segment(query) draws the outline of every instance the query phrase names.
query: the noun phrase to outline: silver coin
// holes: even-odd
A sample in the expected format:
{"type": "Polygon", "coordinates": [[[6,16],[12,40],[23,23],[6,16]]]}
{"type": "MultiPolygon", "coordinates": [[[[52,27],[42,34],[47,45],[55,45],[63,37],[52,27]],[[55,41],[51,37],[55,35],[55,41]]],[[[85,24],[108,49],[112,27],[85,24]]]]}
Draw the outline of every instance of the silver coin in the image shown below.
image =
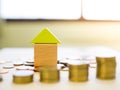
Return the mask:
{"type": "Polygon", "coordinates": [[[13,65],[15,66],[19,66],[23,65],[23,62],[14,62],[13,65]]]}
{"type": "Polygon", "coordinates": [[[13,64],[7,64],[2,67],[5,69],[9,69],[14,68],[13,64]]]}
{"type": "Polygon", "coordinates": [[[25,66],[34,66],[34,63],[26,63],[28,62],[24,63],[25,66]]]}

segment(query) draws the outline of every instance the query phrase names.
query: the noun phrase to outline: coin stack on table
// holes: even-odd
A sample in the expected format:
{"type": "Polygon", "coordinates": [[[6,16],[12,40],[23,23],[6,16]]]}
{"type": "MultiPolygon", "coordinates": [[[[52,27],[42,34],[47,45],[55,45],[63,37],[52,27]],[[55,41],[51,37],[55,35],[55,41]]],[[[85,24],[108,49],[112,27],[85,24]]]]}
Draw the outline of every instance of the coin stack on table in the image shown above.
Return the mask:
{"type": "Polygon", "coordinates": [[[33,80],[33,76],[34,72],[29,70],[18,70],[14,72],[13,75],[13,82],[18,84],[22,84],[31,83],[33,80]]]}
{"type": "Polygon", "coordinates": [[[70,61],[69,66],[69,80],[75,82],[81,82],[88,81],[88,69],[89,65],[84,63],[82,63],[79,61],[75,61],[77,60],[73,61],[72,64],[70,61]]]}
{"type": "Polygon", "coordinates": [[[114,79],[115,78],[116,70],[116,58],[114,57],[96,57],[97,67],[96,77],[100,79],[114,79]]]}
{"type": "Polygon", "coordinates": [[[53,67],[41,67],[40,70],[40,82],[49,83],[53,83],[58,82],[60,78],[59,71],[57,68],[53,67]]]}

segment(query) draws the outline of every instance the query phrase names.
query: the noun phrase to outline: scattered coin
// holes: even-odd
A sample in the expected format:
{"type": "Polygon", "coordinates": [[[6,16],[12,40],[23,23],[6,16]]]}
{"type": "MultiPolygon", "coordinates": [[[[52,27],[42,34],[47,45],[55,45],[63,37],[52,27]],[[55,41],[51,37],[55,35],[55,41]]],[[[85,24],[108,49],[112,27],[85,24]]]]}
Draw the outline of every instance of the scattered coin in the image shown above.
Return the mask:
{"type": "Polygon", "coordinates": [[[57,64],[58,71],[59,70],[60,70],[66,67],[62,64],[57,64]]]}
{"type": "Polygon", "coordinates": [[[62,67],[61,71],[69,71],[69,68],[67,67],[63,68],[62,67]]]}
{"type": "Polygon", "coordinates": [[[34,67],[31,67],[31,66],[27,69],[30,70],[34,70],[34,67]]]}
{"type": "Polygon", "coordinates": [[[62,64],[67,67],[68,65],[69,60],[61,60],[60,59],[59,64],[62,64]]]}
{"type": "Polygon", "coordinates": [[[5,74],[9,72],[8,70],[2,69],[1,71],[0,69],[0,74],[5,74]]]}
{"type": "Polygon", "coordinates": [[[28,66],[20,66],[16,67],[16,70],[34,70],[34,67],[28,66]]]}
{"type": "Polygon", "coordinates": [[[30,63],[26,62],[23,64],[26,66],[34,66],[34,63],[30,63]]]}
{"type": "Polygon", "coordinates": [[[6,63],[6,61],[0,60],[0,64],[2,64],[6,63]]]}
{"type": "Polygon", "coordinates": [[[34,63],[34,60],[27,60],[26,63],[34,63]]]}
{"type": "Polygon", "coordinates": [[[16,66],[22,66],[23,64],[23,62],[14,62],[13,65],[16,66]]]}
{"type": "Polygon", "coordinates": [[[9,69],[14,68],[13,64],[7,64],[2,67],[5,69],[9,69]]]}
{"type": "Polygon", "coordinates": [[[97,64],[89,64],[89,67],[92,68],[96,68],[97,66],[97,64]]]}

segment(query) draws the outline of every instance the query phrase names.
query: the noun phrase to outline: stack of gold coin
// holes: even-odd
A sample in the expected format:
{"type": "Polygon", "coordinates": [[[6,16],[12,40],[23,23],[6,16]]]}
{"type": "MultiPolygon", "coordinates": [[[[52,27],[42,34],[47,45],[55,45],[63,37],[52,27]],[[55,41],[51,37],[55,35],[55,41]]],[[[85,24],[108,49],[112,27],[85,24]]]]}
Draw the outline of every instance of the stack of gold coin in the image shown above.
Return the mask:
{"type": "Polygon", "coordinates": [[[81,82],[88,81],[88,69],[89,65],[84,63],[80,63],[75,61],[73,63],[69,63],[69,80],[75,82],[81,82]]]}
{"type": "Polygon", "coordinates": [[[96,57],[97,67],[96,77],[100,79],[114,79],[115,78],[116,68],[116,61],[115,57],[96,57]]]}
{"type": "Polygon", "coordinates": [[[18,84],[22,84],[31,83],[33,80],[33,74],[34,72],[33,71],[25,70],[18,70],[20,71],[15,71],[13,74],[13,82],[18,84]]]}
{"type": "Polygon", "coordinates": [[[46,83],[53,83],[58,82],[60,77],[59,74],[59,70],[57,68],[53,67],[43,67],[41,68],[40,69],[40,81],[46,83]]]}

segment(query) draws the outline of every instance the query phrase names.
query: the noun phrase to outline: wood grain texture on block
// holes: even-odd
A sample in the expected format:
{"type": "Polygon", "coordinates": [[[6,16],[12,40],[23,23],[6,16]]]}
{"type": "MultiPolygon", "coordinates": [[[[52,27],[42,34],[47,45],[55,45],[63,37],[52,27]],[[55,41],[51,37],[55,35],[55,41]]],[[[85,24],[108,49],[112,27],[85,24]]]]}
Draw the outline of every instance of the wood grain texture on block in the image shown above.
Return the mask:
{"type": "Polygon", "coordinates": [[[34,65],[37,66],[57,66],[57,44],[34,44],[34,65]]]}

